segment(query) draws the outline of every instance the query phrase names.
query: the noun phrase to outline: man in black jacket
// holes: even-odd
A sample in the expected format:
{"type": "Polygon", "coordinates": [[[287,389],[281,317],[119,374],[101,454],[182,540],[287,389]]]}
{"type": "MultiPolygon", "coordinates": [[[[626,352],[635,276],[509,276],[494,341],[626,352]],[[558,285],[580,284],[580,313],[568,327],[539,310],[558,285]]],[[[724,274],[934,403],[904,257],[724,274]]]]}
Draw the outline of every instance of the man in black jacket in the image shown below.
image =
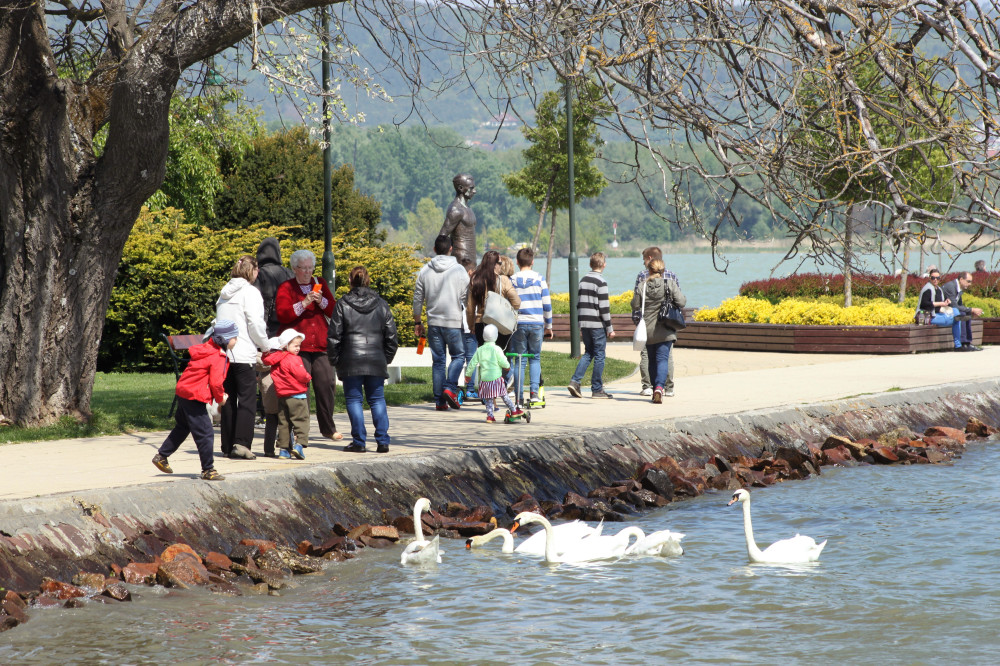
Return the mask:
{"type": "Polygon", "coordinates": [[[977,351],[981,349],[972,344],[971,321],[971,316],[982,316],[982,310],[978,308],[971,308],[964,305],[962,299],[962,294],[973,282],[972,274],[968,272],[962,272],[958,278],[945,284],[941,288],[946,299],[950,300],[950,304],[954,308],[957,320],[961,316],[961,351],[977,351]]]}

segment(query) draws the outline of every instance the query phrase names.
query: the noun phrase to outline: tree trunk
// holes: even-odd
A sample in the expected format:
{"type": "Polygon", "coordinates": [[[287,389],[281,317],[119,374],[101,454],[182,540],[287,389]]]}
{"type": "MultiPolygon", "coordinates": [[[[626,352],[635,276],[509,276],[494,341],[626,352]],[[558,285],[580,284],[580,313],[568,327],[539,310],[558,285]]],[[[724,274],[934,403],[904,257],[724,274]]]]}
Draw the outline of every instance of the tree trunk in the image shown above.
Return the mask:
{"type": "Polygon", "coordinates": [[[856,208],[854,203],[848,207],[845,223],[844,246],[844,264],[843,268],[844,282],[844,307],[852,307],[852,276],[851,271],[854,216],[856,208]]]}
{"type": "Polygon", "coordinates": [[[539,219],[531,246],[532,253],[536,252],[548,205],[554,185],[554,177],[549,183],[540,213],[539,219]]]}
{"type": "Polygon", "coordinates": [[[900,284],[898,298],[898,303],[903,303],[905,299],[908,274],[909,248],[909,237],[907,236],[903,242],[902,267],[900,277],[900,284]]]}
{"type": "Polygon", "coordinates": [[[556,209],[553,207],[551,214],[551,219],[550,234],[547,253],[546,270],[546,284],[551,284],[551,272],[554,258],[553,254],[554,250],[554,236],[556,224],[556,209]]]}

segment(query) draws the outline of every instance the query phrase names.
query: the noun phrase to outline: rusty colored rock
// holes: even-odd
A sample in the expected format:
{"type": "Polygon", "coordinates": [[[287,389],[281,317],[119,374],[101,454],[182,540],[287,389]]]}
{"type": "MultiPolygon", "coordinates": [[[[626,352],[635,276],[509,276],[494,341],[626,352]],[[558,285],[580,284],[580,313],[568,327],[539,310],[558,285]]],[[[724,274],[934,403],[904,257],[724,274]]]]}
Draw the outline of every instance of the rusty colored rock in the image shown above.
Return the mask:
{"type": "Polygon", "coordinates": [[[726,472],[722,472],[717,476],[712,478],[710,482],[711,487],[718,490],[736,490],[742,487],[739,481],[733,473],[728,471],[726,472]]]}
{"type": "MultiPolygon", "coordinates": [[[[335,535],[340,536],[345,536],[349,533],[349,529],[338,522],[339,523],[335,523],[332,529],[335,535]]],[[[409,532],[412,532],[412,514],[405,516],[411,519],[409,532]]],[[[405,529],[400,531],[406,531],[405,529]]],[[[392,523],[395,524],[395,521],[392,523]]]]}
{"type": "Polygon", "coordinates": [[[966,434],[961,430],[954,428],[942,426],[933,426],[924,431],[925,440],[927,436],[934,437],[944,437],[952,439],[963,444],[966,442],[966,434]]]}
{"type": "Polygon", "coordinates": [[[443,514],[454,519],[460,513],[468,512],[469,508],[465,505],[461,503],[453,501],[447,501],[443,508],[443,514]]]}
{"type": "Polygon", "coordinates": [[[965,447],[964,443],[950,437],[926,435],[923,440],[928,446],[948,450],[955,450],[962,451],[965,447]]]}
{"type": "Polygon", "coordinates": [[[0,604],[0,609],[2,613],[17,619],[19,623],[27,622],[28,618],[25,607],[24,605],[18,605],[5,599],[0,604]]]}
{"type": "Polygon", "coordinates": [[[574,492],[571,491],[566,493],[563,499],[563,505],[576,506],[582,508],[594,507],[594,501],[588,498],[586,498],[574,492]]]}
{"type": "MultiPolygon", "coordinates": [[[[397,529],[394,527],[386,525],[378,525],[372,527],[369,533],[369,536],[396,541],[400,540],[400,535],[397,529]]],[[[476,522],[474,521],[462,521],[465,522],[476,522]]]]}
{"type": "Polygon", "coordinates": [[[86,592],[80,588],[76,586],[46,577],[43,577],[40,588],[42,596],[54,599],[65,600],[67,599],[86,596],[86,592]]]}
{"type": "Polygon", "coordinates": [[[679,474],[674,474],[669,477],[673,487],[674,492],[674,496],[683,496],[694,497],[700,494],[697,486],[685,477],[679,474]]]}
{"type": "Polygon", "coordinates": [[[82,588],[88,588],[100,592],[105,588],[106,580],[104,574],[80,572],[71,580],[73,584],[82,588]]]}
{"type": "Polygon", "coordinates": [[[153,584],[155,581],[158,564],[154,563],[129,563],[122,571],[122,578],[126,583],[133,584],[153,584]]]}
{"type": "Polygon", "coordinates": [[[242,539],[239,543],[239,545],[250,546],[256,546],[259,550],[261,554],[265,553],[269,550],[277,547],[277,544],[273,540],[255,539],[242,539]]]}
{"type": "Polygon", "coordinates": [[[156,580],[159,584],[169,587],[177,587],[183,589],[208,583],[209,573],[201,563],[189,554],[185,553],[182,555],[178,555],[174,560],[162,563],[157,569],[156,580]]]}
{"type": "Polygon", "coordinates": [[[239,544],[232,549],[229,555],[230,560],[234,563],[238,563],[249,567],[251,563],[261,552],[257,545],[239,544]]]}
{"type": "Polygon", "coordinates": [[[846,446],[853,443],[852,440],[846,437],[835,435],[831,435],[824,441],[820,448],[824,451],[831,448],[835,448],[839,446],[846,446]]]}
{"type": "Polygon", "coordinates": [[[848,461],[852,461],[853,457],[849,449],[845,446],[838,446],[824,449],[823,448],[824,464],[829,465],[833,465],[842,464],[848,461]]]}
{"type": "Polygon", "coordinates": [[[653,465],[657,468],[671,475],[676,474],[683,475],[682,469],[676,460],[670,456],[664,456],[654,461],[653,465]]]}
{"type": "Polygon", "coordinates": [[[44,596],[37,596],[30,602],[30,607],[44,609],[52,608],[60,606],[59,600],[44,596]]]}
{"type": "MultiPolygon", "coordinates": [[[[261,557],[267,557],[271,553],[275,553],[280,562],[294,574],[306,574],[315,573],[323,570],[323,567],[316,559],[307,557],[300,554],[295,550],[287,547],[280,546],[261,557]]],[[[386,541],[392,541],[384,539],[386,541]]]]}
{"type": "Polygon", "coordinates": [[[17,593],[12,590],[7,590],[0,601],[5,604],[10,604],[15,605],[23,609],[27,607],[27,604],[23,598],[17,593]]]}
{"type": "Polygon", "coordinates": [[[219,576],[211,575],[208,587],[209,591],[218,594],[226,596],[242,596],[243,593],[239,586],[219,576]]]}
{"type": "Polygon", "coordinates": [[[12,629],[17,626],[21,623],[18,619],[12,616],[8,615],[0,615],[0,633],[12,629]]]}
{"type": "Polygon", "coordinates": [[[944,452],[931,447],[921,450],[925,458],[932,464],[936,464],[950,460],[949,456],[944,452]]]}
{"type": "Polygon", "coordinates": [[[179,543],[175,543],[168,547],[161,553],[160,558],[163,562],[169,562],[174,560],[179,554],[184,553],[192,556],[196,558],[201,562],[201,558],[196,551],[187,544],[179,543]]]}
{"type": "MultiPolygon", "coordinates": [[[[286,561],[286,557],[276,549],[272,549],[267,552],[260,555],[255,560],[259,568],[263,570],[278,570],[283,572],[286,576],[290,576],[292,572],[291,568],[286,561]]],[[[300,556],[296,554],[297,557],[302,557],[300,556]]]]}
{"type": "Polygon", "coordinates": [[[346,536],[351,539],[357,540],[363,535],[369,535],[372,528],[370,524],[365,523],[357,526],[350,530],[346,536]]]}
{"type": "MultiPolygon", "coordinates": [[[[455,532],[462,537],[468,537],[481,535],[485,534],[493,529],[492,523],[484,522],[464,522],[452,520],[446,522],[442,525],[442,529],[455,532]]],[[[377,537],[378,535],[372,534],[371,537],[377,537]]]]}
{"type": "Polygon", "coordinates": [[[987,437],[996,433],[997,429],[986,424],[974,417],[970,417],[967,422],[965,428],[965,432],[968,434],[983,437],[987,437]]]}
{"type": "Polygon", "coordinates": [[[373,548],[386,548],[394,546],[395,542],[391,540],[383,538],[362,535],[359,539],[365,546],[373,548]]]}
{"type": "Polygon", "coordinates": [[[875,446],[870,451],[870,453],[877,464],[891,464],[899,462],[899,456],[890,449],[891,448],[880,446],[875,446]]]}
{"type": "Polygon", "coordinates": [[[328,561],[340,562],[344,561],[349,558],[349,555],[342,551],[332,550],[325,553],[321,556],[322,559],[328,561]]]}
{"type": "Polygon", "coordinates": [[[529,496],[529,499],[521,500],[511,504],[508,511],[512,517],[522,512],[528,511],[537,513],[541,513],[541,508],[537,500],[529,496]]]}
{"type": "Polygon", "coordinates": [[[203,563],[208,571],[229,571],[232,565],[232,560],[224,554],[213,551],[207,553],[203,561],[203,563]]]}
{"type": "Polygon", "coordinates": [[[658,468],[651,468],[641,477],[640,482],[643,488],[665,498],[668,501],[673,499],[675,490],[669,474],[658,468]]]}
{"type": "Polygon", "coordinates": [[[119,582],[113,582],[108,584],[101,594],[104,596],[123,602],[131,601],[132,599],[130,592],[124,584],[119,582]]]}
{"type": "Polygon", "coordinates": [[[83,608],[87,605],[87,601],[86,597],[76,597],[67,599],[63,605],[64,608],[71,609],[83,608]]]}
{"type": "Polygon", "coordinates": [[[715,466],[719,471],[721,473],[729,472],[731,477],[733,470],[733,466],[725,457],[718,455],[714,455],[709,458],[709,463],[715,466]]]}
{"type": "Polygon", "coordinates": [[[602,486],[592,490],[588,493],[587,497],[591,499],[597,498],[609,501],[621,497],[627,492],[627,488],[624,486],[602,486]]]}

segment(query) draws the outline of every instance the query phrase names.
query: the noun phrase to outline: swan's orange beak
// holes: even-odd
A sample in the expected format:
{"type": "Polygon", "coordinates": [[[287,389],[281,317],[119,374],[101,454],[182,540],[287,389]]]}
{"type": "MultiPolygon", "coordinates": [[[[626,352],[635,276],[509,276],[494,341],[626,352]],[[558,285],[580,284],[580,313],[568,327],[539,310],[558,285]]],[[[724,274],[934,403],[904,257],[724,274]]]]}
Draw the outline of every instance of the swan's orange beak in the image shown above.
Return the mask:
{"type": "Polygon", "coordinates": [[[472,541],[471,538],[469,540],[468,538],[465,545],[466,549],[471,549],[472,545],[472,541]]]}
{"type": "Polygon", "coordinates": [[[520,523],[516,521],[514,521],[509,531],[513,534],[519,527],[520,523]]]}
{"type": "Polygon", "coordinates": [[[730,506],[737,502],[738,501],[735,497],[729,501],[727,505],[728,506],[730,506]]]}

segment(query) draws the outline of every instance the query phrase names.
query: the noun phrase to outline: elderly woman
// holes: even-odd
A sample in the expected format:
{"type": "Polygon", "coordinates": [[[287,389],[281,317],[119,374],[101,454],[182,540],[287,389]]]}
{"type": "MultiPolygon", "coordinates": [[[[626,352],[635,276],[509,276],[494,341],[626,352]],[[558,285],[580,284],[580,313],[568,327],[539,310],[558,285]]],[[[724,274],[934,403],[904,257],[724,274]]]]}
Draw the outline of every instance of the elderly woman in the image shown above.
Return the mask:
{"type": "Polygon", "coordinates": [[[654,386],[652,403],[661,404],[668,372],[669,358],[672,346],[676,339],[676,332],[658,319],[659,310],[666,300],[679,308],[686,306],[686,298],[675,280],[663,278],[664,264],[661,259],[653,259],[648,263],[649,277],[636,288],[632,301],[632,318],[637,323],[641,320],[645,322],[647,333],[647,349],[654,386]]]}
{"type": "Polygon", "coordinates": [[[255,367],[258,349],[268,349],[264,302],[260,292],[252,285],[258,274],[257,259],[246,254],[237,260],[231,272],[231,280],[222,288],[216,307],[216,321],[229,320],[235,322],[239,331],[235,345],[229,353],[229,365],[223,387],[229,397],[220,409],[222,453],[231,458],[256,459],[251,450],[254,434],[254,423],[256,411],[257,384],[255,367]]]}
{"type": "Polygon", "coordinates": [[[343,450],[349,452],[365,452],[367,435],[363,409],[363,398],[368,401],[374,427],[378,453],[388,452],[390,441],[388,433],[389,422],[384,394],[384,381],[388,377],[387,366],[394,359],[398,346],[397,328],[390,307],[370,286],[370,278],[365,266],[355,266],[349,274],[350,291],[337,302],[331,319],[327,351],[330,363],[335,366],[343,383],[347,410],[350,419],[352,440],[343,450]]]}
{"type": "Polygon", "coordinates": [[[333,313],[336,301],[325,279],[312,276],[316,266],[315,255],[309,250],[301,249],[292,253],[289,263],[295,276],[279,286],[275,297],[275,308],[282,331],[293,328],[304,335],[299,355],[302,359],[307,370],[312,376],[312,385],[316,402],[316,416],[320,431],[324,437],[334,440],[340,440],[344,438],[336,429],[333,417],[336,375],[327,355],[328,319],[333,313]]]}
{"type": "MultiPolygon", "coordinates": [[[[472,275],[466,305],[466,314],[468,326],[475,334],[479,346],[484,344],[483,336],[484,324],[481,320],[485,310],[487,292],[492,291],[500,293],[511,305],[516,313],[520,307],[520,298],[501,262],[501,257],[496,250],[485,251],[481,262],[472,275]]],[[[501,334],[495,343],[504,350],[511,336],[501,334]]]]}

